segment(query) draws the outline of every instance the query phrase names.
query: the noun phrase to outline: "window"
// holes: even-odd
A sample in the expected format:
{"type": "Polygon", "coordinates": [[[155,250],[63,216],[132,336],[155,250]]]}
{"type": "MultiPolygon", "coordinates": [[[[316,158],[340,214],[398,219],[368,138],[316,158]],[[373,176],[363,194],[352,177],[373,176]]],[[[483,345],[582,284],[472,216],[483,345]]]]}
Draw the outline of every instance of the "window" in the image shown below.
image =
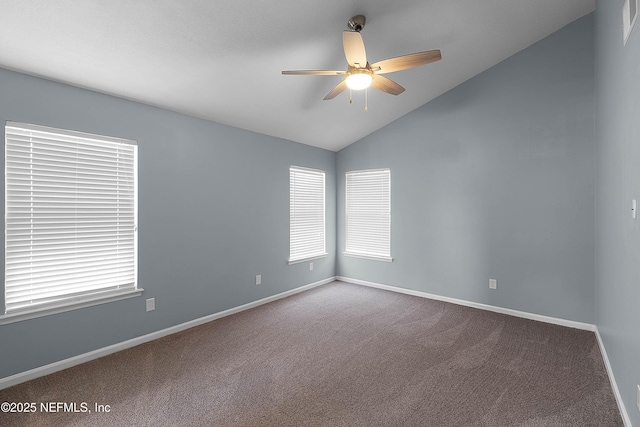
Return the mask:
{"type": "Polygon", "coordinates": [[[325,235],[325,173],[321,171],[296,167],[290,167],[290,253],[289,264],[326,256],[325,235]]]}
{"type": "Polygon", "coordinates": [[[4,285],[5,311],[2,321],[13,317],[28,318],[139,294],[143,290],[137,287],[137,143],[130,141],[19,123],[7,122],[5,129],[5,281],[4,285]]]}
{"type": "Polygon", "coordinates": [[[392,261],[390,253],[390,170],[386,169],[346,172],[346,235],[345,254],[360,257],[388,261],[392,261]]]}

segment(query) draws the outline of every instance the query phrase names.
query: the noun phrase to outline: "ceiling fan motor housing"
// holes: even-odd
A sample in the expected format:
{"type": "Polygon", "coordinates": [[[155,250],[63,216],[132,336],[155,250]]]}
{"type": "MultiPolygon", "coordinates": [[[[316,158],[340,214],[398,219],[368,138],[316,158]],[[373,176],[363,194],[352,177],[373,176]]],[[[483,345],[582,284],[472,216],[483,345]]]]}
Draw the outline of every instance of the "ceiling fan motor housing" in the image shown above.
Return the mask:
{"type": "Polygon", "coordinates": [[[355,16],[351,18],[348,22],[348,27],[353,31],[359,32],[364,28],[366,21],[366,19],[364,15],[355,15],[355,16]]]}

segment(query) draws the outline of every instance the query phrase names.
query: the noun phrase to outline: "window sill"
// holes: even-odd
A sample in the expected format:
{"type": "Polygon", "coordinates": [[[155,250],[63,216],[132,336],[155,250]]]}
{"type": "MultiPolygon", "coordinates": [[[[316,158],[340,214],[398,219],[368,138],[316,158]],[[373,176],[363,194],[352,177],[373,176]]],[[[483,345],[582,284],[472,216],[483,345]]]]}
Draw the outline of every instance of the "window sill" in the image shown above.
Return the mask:
{"type": "Polygon", "coordinates": [[[126,299],[134,297],[140,296],[145,289],[138,288],[116,293],[111,293],[106,296],[95,296],[69,302],[62,303],[54,306],[50,306],[29,310],[19,311],[12,313],[0,315],[0,325],[2,325],[42,317],[97,305],[126,299]]]}
{"type": "Polygon", "coordinates": [[[393,261],[393,258],[386,256],[381,256],[366,254],[355,253],[349,252],[343,252],[343,255],[351,257],[365,259],[378,261],[391,262],[393,261]]]}
{"type": "Polygon", "coordinates": [[[326,253],[301,259],[290,260],[288,261],[288,265],[292,265],[295,264],[309,261],[326,257],[328,254],[329,253],[326,253]]]}

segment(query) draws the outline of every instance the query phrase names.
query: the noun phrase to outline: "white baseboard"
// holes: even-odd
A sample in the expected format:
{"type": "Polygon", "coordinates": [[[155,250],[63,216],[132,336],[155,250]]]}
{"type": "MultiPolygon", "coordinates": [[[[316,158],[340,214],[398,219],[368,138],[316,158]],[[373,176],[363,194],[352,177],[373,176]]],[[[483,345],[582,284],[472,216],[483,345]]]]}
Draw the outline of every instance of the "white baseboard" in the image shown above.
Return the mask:
{"type": "Polygon", "coordinates": [[[419,291],[381,284],[355,279],[337,276],[336,280],[401,293],[429,299],[442,301],[465,306],[514,316],[543,322],[553,324],[584,330],[595,331],[595,325],[558,318],[551,317],[500,307],[463,300],[423,292],[419,291]]]}
{"type": "Polygon", "coordinates": [[[615,397],[619,410],[623,419],[624,425],[627,427],[632,427],[632,425],[621,395],[617,385],[613,371],[603,342],[598,329],[596,326],[595,332],[597,340],[604,362],[607,372],[615,397]]]}
{"type": "Polygon", "coordinates": [[[120,351],[191,328],[224,317],[244,311],[252,308],[308,290],[336,280],[335,276],[306,285],[268,297],[233,308],[216,313],[142,336],[76,356],[7,377],[0,379],[0,390],[33,379],[46,375],[105,356],[120,351]]]}

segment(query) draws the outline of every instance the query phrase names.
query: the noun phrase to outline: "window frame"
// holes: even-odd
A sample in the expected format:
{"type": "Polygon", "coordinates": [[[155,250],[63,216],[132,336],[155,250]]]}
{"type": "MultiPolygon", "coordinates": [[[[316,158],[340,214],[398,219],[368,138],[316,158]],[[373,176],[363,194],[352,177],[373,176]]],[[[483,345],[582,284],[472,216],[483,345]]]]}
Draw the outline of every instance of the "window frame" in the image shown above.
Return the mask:
{"type": "MultiPolygon", "coordinates": [[[[6,121],[5,126],[4,162],[5,182],[4,186],[5,276],[2,287],[2,310],[0,314],[0,325],[49,315],[138,296],[144,291],[138,284],[138,145],[135,141],[56,128],[16,122],[6,121]],[[8,153],[20,151],[19,142],[20,138],[41,138],[39,150],[48,145],[63,155],[67,154],[70,145],[75,144],[82,150],[99,150],[98,144],[110,146],[112,150],[119,150],[115,144],[126,144],[129,159],[125,162],[129,176],[133,175],[129,182],[129,189],[126,196],[120,196],[120,183],[107,187],[107,191],[116,189],[118,195],[111,209],[123,202],[129,202],[132,206],[127,217],[133,221],[133,226],[124,232],[130,239],[127,263],[131,266],[126,281],[121,284],[87,286],[88,281],[68,292],[54,295],[50,301],[39,294],[40,299],[37,303],[21,305],[20,299],[12,299],[13,308],[9,307],[7,291],[12,286],[7,286],[8,256],[13,251],[8,249],[8,230],[14,230],[13,226],[9,226],[8,219],[17,220],[33,219],[33,214],[9,215],[9,209],[18,206],[15,202],[10,202],[8,198],[27,194],[20,190],[11,190],[9,186],[17,184],[16,176],[20,174],[20,166],[16,170],[15,162],[25,158],[23,154],[16,156],[8,153]],[[33,136],[26,136],[30,131],[33,136]]],[[[90,165],[88,160],[80,162],[75,158],[66,163],[88,167],[105,167],[107,179],[122,178],[119,161],[110,162],[118,166],[109,168],[90,157],[91,161],[98,162],[90,165]]],[[[71,179],[67,178],[68,185],[38,190],[41,200],[52,197],[57,192],[78,188],[87,182],[77,178],[71,179]]],[[[70,225],[77,227],[80,222],[69,213],[64,211],[52,215],[58,220],[48,219],[48,230],[70,225]]],[[[115,213],[106,214],[106,221],[123,220],[117,207],[115,213]]],[[[30,167],[28,178],[31,186],[30,195],[34,197],[33,171],[30,167]]],[[[122,228],[119,224],[116,231],[109,231],[109,235],[118,241],[122,228]]],[[[64,247],[69,250],[77,252],[79,246],[75,243],[64,247]]],[[[42,156],[43,161],[55,162],[50,154],[42,156]]],[[[53,279],[52,272],[46,271],[45,282],[53,279]]],[[[74,206],[79,206],[73,197],[64,196],[74,206]]],[[[59,258],[53,262],[65,262],[56,251],[52,256],[59,258]]],[[[61,162],[48,168],[65,169],[61,162]]],[[[85,196],[94,194],[94,190],[86,190],[85,196]]],[[[116,263],[120,269],[120,256],[118,252],[116,263]]],[[[24,242],[32,242],[32,234],[24,242]]],[[[115,267],[106,269],[112,274],[115,267]]],[[[12,292],[17,289],[14,281],[12,292]]],[[[56,288],[55,292],[61,292],[61,288],[56,288]]],[[[77,271],[69,274],[78,276],[77,271]]],[[[94,227],[90,221],[89,226],[94,227]]]]}
{"type": "MultiPolygon", "coordinates": [[[[288,264],[290,265],[321,258],[328,256],[326,245],[326,171],[297,166],[289,166],[289,186],[290,190],[289,211],[289,255],[288,264]],[[301,188],[295,189],[295,179],[296,174],[300,176],[307,175],[306,179],[311,179],[311,177],[321,177],[322,185],[322,194],[306,194],[306,198],[312,197],[321,200],[321,207],[315,206],[312,208],[320,212],[322,216],[321,223],[322,247],[316,247],[314,251],[306,253],[300,249],[294,254],[294,239],[301,236],[296,236],[294,232],[300,228],[293,225],[296,224],[295,215],[296,209],[294,205],[296,201],[296,193],[305,189],[301,188]]],[[[318,224],[311,224],[307,223],[307,227],[313,226],[318,228],[318,224]]]]}
{"type": "MultiPolygon", "coordinates": [[[[372,169],[349,171],[345,173],[345,249],[343,253],[346,256],[386,262],[392,262],[391,251],[391,180],[389,168],[382,168],[378,169],[372,169]],[[352,220],[353,198],[350,198],[350,188],[353,192],[354,186],[350,184],[350,178],[368,176],[379,180],[381,184],[386,184],[386,188],[380,188],[378,196],[382,195],[383,200],[382,204],[375,204],[381,200],[368,200],[366,205],[369,209],[374,208],[386,213],[386,219],[384,213],[381,215],[382,220],[377,223],[384,223],[385,229],[371,229],[367,230],[367,225],[360,223],[355,225],[356,231],[350,224],[352,220]],[[375,235],[381,236],[386,238],[382,245],[373,245],[376,249],[371,251],[363,250],[357,246],[362,246],[362,237],[358,238],[359,242],[352,240],[351,235],[355,232],[358,234],[364,234],[363,230],[375,235]],[[386,246],[386,252],[379,250],[382,246],[386,246]]],[[[362,186],[359,190],[363,190],[362,186]]]]}

